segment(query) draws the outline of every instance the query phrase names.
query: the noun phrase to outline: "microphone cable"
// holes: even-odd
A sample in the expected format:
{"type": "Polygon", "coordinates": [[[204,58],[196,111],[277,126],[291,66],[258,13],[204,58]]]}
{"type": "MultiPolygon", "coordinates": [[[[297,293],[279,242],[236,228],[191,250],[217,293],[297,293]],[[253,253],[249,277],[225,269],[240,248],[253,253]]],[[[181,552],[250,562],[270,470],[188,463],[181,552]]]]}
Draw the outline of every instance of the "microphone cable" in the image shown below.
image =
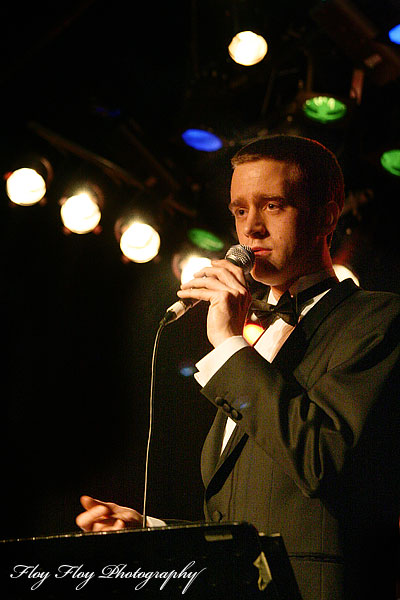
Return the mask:
{"type": "Polygon", "coordinates": [[[142,527],[146,527],[147,514],[146,516],[147,506],[148,473],[149,467],[149,460],[151,443],[153,431],[154,398],[156,365],[156,361],[161,333],[166,324],[162,319],[157,330],[154,342],[151,364],[150,394],[149,399],[149,420],[147,444],[146,448],[145,463],[144,492],[143,496],[142,527]]]}

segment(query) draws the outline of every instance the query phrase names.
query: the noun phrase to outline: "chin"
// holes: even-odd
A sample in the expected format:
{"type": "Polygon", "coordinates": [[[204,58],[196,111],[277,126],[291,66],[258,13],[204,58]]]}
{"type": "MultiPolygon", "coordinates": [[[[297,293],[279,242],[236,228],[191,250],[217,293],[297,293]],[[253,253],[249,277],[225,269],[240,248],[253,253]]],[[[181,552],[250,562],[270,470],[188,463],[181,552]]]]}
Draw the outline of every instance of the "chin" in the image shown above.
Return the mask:
{"type": "Polygon", "coordinates": [[[251,272],[251,274],[254,280],[267,285],[275,285],[277,280],[279,277],[277,273],[273,273],[269,270],[261,268],[257,268],[257,264],[251,272]]]}
{"type": "Polygon", "coordinates": [[[283,271],[279,270],[269,263],[267,264],[260,263],[258,264],[256,263],[251,272],[252,277],[256,281],[269,286],[278,288],[283,286],[287,286],[287,283],[298,278],[288,271],[290,270],[283,271]]]}

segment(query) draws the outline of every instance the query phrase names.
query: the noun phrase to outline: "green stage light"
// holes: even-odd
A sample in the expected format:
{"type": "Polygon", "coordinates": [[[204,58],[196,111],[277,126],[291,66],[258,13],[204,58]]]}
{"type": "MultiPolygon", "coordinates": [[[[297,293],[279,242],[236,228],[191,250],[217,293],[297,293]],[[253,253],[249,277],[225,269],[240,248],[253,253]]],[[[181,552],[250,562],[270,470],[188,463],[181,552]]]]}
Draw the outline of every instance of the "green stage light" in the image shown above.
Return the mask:
{"type": "Polygon", "coordinates": [[[204,250],[213,252],[223,250],[224,244],[221,239],[214,234],[206,230],[198,228],[193,228],[188,231],[188,236],[191,242],[195,245],[204,250]]]}
{"type": "Polygon", "coordinates": [[[323,96],[315,96],[305,101],[303,105],[303,110],[306,116],[311,119],[323,123],[332,122],[343,118],[347,111],[346,105],[342,102],[333,97],[323,96]]]}
{"type": "Polygon", "coordinates": [[[384,152],[381,156],[380,160],[384,169],[396,176],[400,176],[400,149],[394,149],[384,152]]]}

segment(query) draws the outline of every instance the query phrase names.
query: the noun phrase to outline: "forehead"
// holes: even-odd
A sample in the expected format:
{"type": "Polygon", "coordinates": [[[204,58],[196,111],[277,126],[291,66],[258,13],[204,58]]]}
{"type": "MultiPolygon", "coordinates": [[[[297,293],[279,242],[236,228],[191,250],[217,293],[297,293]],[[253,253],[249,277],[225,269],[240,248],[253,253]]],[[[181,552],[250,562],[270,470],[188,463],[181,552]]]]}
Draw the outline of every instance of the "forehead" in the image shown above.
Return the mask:
{"type": "Polygon", "coordinates": [[[231,186],[231,198],[248,197],[262,195],[280,196],[285,197],[289,195],[290,191],[294,184],[299,182],[300,179],[298,170],[296,166],[285,161],[279,161],[271,159],[261,159],[238,165],[233,172],[231,186]]]}

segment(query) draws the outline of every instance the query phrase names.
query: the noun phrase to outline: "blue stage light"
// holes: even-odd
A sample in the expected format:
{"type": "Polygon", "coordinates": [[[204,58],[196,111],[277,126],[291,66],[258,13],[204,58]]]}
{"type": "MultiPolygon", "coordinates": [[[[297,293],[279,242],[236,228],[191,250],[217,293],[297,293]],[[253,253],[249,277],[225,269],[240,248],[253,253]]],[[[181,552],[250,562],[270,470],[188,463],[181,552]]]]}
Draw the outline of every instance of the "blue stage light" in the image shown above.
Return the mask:
{"type": "Polygon", "coordinates": [[[205,130],[197,129],[187,129],[182,135],[183,141],[189,146],[197,150],[209,152],[213,152],[219,150],[223,145],[221,139],[214,134],[205,130]]]}
{"type": "Polygon", "coordinates": [[[393,43],[400,44],[400,24],[398,24],[389,31],[389,38],[393,43]]]}
{"type": "Polygon", "coordinates": [[[197,370],[194,364],[188,362],[186,363],[181,363],[179,366],[179,371],[181,375],[185,377],[189,377],[193,375],[197,370]]]}

